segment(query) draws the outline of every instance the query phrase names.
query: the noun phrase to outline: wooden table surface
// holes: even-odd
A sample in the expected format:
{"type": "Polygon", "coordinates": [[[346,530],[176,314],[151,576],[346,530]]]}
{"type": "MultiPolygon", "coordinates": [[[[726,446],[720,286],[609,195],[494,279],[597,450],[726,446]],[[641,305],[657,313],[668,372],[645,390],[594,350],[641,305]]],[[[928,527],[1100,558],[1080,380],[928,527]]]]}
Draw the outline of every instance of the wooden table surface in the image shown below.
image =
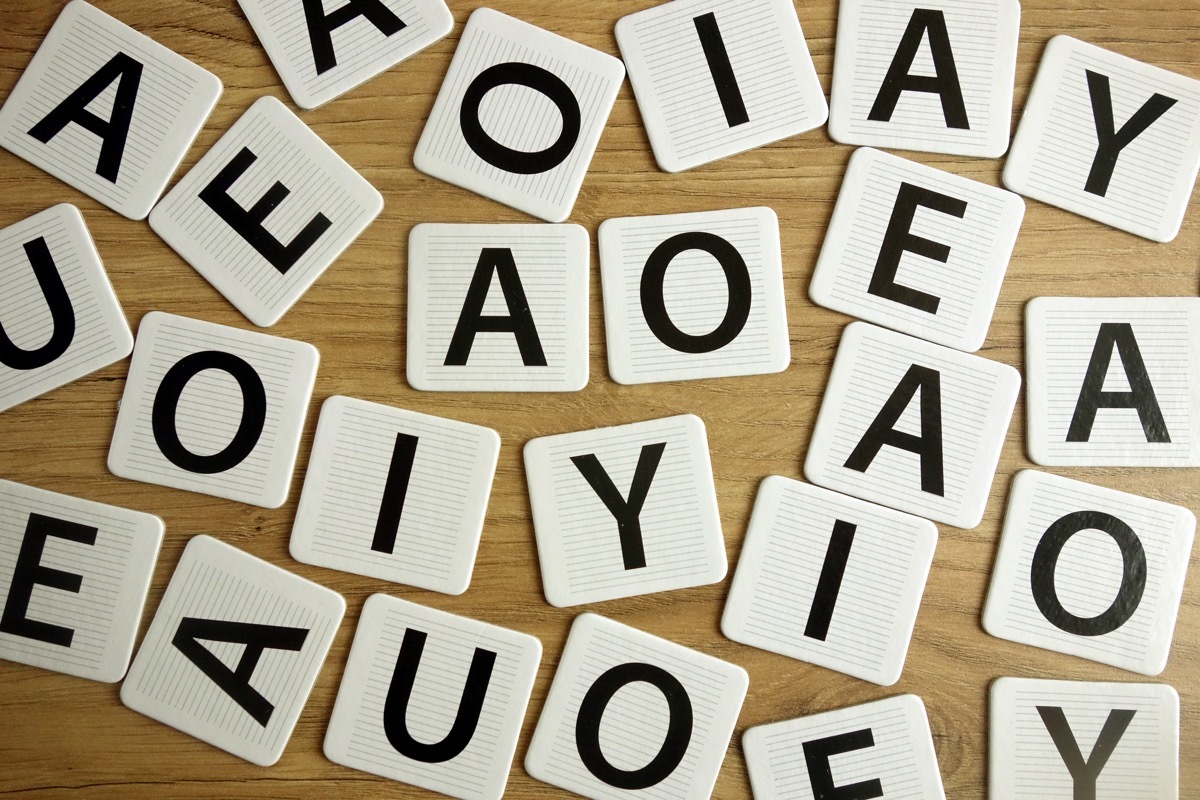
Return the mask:
{"type": "MultiPolygon", "coordinates": [[[[706,424],[732,577],[758,484],[767,475],[799,476],[845,316],[814,306],[806,292],[852,147],[834,144],[822,129],[678,175],[657,169],[628,82],[623,86],[571,218],[592,233],[591,377],[582,392],[555,395],[419,393],[405,383],[407,236],[417,222],[529,222],[528,216],[414,171],[413,149],[475,0],[450,0],[456,27],[446,39],[321,109],[301,113],[302,119],[382,192],[386,205],[381,215],[270,333],[311,342],[322,357],[288,504],[271,510],[116,478],[104,466],[128,360],[0,414],[0,477],[159,515],[168,529],[140,629],[143,633],[188,539],[207,533],[342,593],[348,613],[284,756],[274,768],[256,767],[123,707],[117,687],[0,661],[0,797],[212,797],[433,796],[427,792],[332,764],[320,747],[363,601],[380,591],[538,636],[546,648],[509,781],[510,797],[561,797],[565,792],[530,779],[521,765],[573,617],[589,609],[745,667],[752,681],[713,796],[721,799],[751,796],[739,738],[746,728],[911,691],[926,702],[948,798],[977,798],[986,795],[988,686],[998,676],[1124,681],[1143,680],[1130,672],[993,638],[979,624],[1012,474],[1026,467],[1024,402],[1017,405],[982,525],[970,531],[944,525],[902,679],[888,689],[726,640],[717,627],[730,582],[568,609],[553,609],[542,595],[520,448],[534,437],[691,412],[706,424]],[[471,588],[457,598],[298,563],[288,555],[288,542],[320,402],[338,393],[488,426],[502,434],[502,450],[471,588]],[[770,205],[780,217],[792,365],[782,374],[637,386],[618,386],[607,375],[595,240],[598,223],[617,216],[706,210],[750,205],[770,205]]],[[[1200,278],[1200,192],[1194,192],[1181,234],[1170,244],[1153,243],[1034,201],[1029,206],[982,356],[1022,368],[1024,303],[1039,295],[1196,295],[1200,278]]],[[[7,152],[0,152],[0,227],[62,201],[80,206],[131,326],[156,308],[251,330],[253,326],[142,222],[128,221],[7,152]]],[[[97,0],[96,5],[221,77],[225,92],[176,176],[188,169],[256,98],[269,93],[291,103],[235,0],[97,0]]],[[[1023,108],[1044,44],[1062,32],[1200,79],[1200,0],[1025,0],[1016,77],[1014,124],[1023,108]]],[[[1200,790],[1200,570],[1191,566],[1168,667],[1158,679],[1177,688],[1182,699],[1181,784],[1185,798],[1200,790]]],[[[614,25],[619,17],[654,4],[651,0],[496,0],[492,7],[615,55],[614,25]]],[[[41,0],[3,0],[0,4],[0,95],[6,97],[64,3],[41,0]]],[[[1058,473],[1198,510],[1200,473],[1186,470],[1070,469],[1058,473]]],[[[797,8],[822,84],[830,87],[837,9],[836,0],[811,0],[797,8]]],[[[908,157],[996,186],[1004,161],[906,153],[908,157]]]]}

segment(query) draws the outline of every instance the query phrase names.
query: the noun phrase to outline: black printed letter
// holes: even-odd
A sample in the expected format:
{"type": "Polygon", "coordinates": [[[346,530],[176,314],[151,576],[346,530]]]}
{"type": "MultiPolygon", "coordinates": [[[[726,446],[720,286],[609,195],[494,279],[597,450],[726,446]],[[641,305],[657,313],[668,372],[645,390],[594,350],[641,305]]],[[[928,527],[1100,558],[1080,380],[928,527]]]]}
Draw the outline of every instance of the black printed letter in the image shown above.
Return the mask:
{"type": "Polygon", "coordinates": [[[399,525],[402,516],[419,438],[408,434],[398,433],[395,439],[394,447],[372,544],[372,550],[389,554],[393,554],[399,525]]]}
{"type": "Polygon", "coordinates": [[[76,325],[74,309],[62,279],[44,238],[40,237],[23,245],[51,315],[53,327],[51,336],[45,344],[33,350],[25,350],[17,346],[6,333],[0,322],[0,362],[15,370],[32,370],[48,365],[64,354],[73,341],[76,325]]]}
{"type": "Polygon", "coordinates": [[[838,519],[835,522],[822,569],[814,595],[813,603],[804,633],[806,637],[825,641],[856,532],[856,525],[838,519]]]}
{"type": "Polygon", "coordinates": [[[29,135],[46,144],[72,122],[103,139],[96,169],[97,174],[113,183],[117,182],[139,88],[143,65],[124,53],[118,53],[30,130],[29,135]],[[104,121],[86,108],[118,78],[119,82],[117,87],[110,118],[104,121]]]}
{"type": "Polygon", "coordinates": [[[255,448],[265,425],[267,408],[266,393],[260,377],[251,365],[236,355],[220,351],[203,351],[187,355],[170,368],[160,383],[152,408],[152,428],[156,443],[165,457],[179,468],[198,474],[212,474],[226,471],[240,464],[255,448]],[[188,450],[180,440],[176,426],[177,407],[183,391],[192,378],[206,369],[222,370],[231,375],[241,387],[243,405],[238,430],[224,450],[210,455],[198,455],[188,450]]]}
{"type": "Polygon", "coordinates": [[[1085,191],[1102,197],[1106,195],[1120,152],[1176,103],[1175,99],[1156,93],[1139,108],[1126,122],[1119,131],[1114,132],[1114,123],[1108,76],[1086,70],[1089,92],[1098,141],[1098,147],[1085,186],[1085,191]]]}
{"type": "Polygon", "coordinates": [[[937,370],[913,364],[909,369],[845,463],[844,467],[865,473],[881,448],[887,445],[920,455],[922,491],[940,496],[944,495],[942,430],[940,386],[940,374],[937,370]],[[921,436],[917,436],[896,430],[894,426],[904,413],[917,391],[921,394],[920,403],[921,436]]]}
{"type": "Polygon", "coordinates": [[[693,19],[694,24],[720,101],[729,127],[733,127],[749,122],[748,114],[714,13],[710,12],[693,19]]]}
{"type": "Polygon", "coordinates": [[[645,567],[646,563],[640,523],[640,514],[667,443],[656,443],[643,446],[641,450],[627,499],[623,498],[596,456],[592,454],[571,457],[571,460],[616,519],[625,570],[645,567]]]}
{"type": "Polygon", "coordinates": [[[507,248],[483,248],[444,362],[447,367],[467,365],[476,334],[480,332],[507,332],[514,334],[525,366],[546,366],[547,362],[530,308],[511,250],[507,248]],[[509,316],[483,316],[483,310],[491,285],[493,273],[498,278],[509,312],[509,316]]]}
{"type": "Polygon", "coordinates": [[[832,756],[875,746],[872,732],[870,728],[816,740],[804,742],[802,746],[814,800],[867,800],[884,796],[881,782],[877,779],[839,787],[834,784],[832,770],[829,761],[832,756]]]}
{"type": "Polygon", "coordinates": [[[387,38],[405,28],[406,24],[379,0],[349,0],[334,12],[325,15],[323,0],[304,0],[303,3],[317,74],[322,74],[338,66],[332,40],[332,32],[359,17],[364,17],[387,38]]]}
{"type": "Polygon", "coordinates": [[[680,352],[697,354],[713,352],[732,342],[742,332],[751,311],[751,280],[744,260],[738,250],[725,239],[707,232],[691,232],[674,235],[658,245],[648,258],[641,277],[640,294],[643,313],[649,327],[659,340],[669,347],[680,352]],[[680,330],[671,319],[665,306],[664,285],[667,270],[675,257],[688,250],[700,250],[708,253],[716,259],[724,272],[728,288],[727,308],[723,320],[712,332],[702,335],[691,335],[680,330]]]}
{"type": "Polygon", "coordinates": [[[199,194],[199,198],[241,236],[280,273],[286,274],[331,226],[332,222],[323,213],[317,213],[286,246],[263,227],[264,220],[290,193],[289,189],[277,180],[250,209],[243,208],[228,193],[229,189],[250,167],[257,159],[256,155],[244,146],[238,153],[199,194]]]}
{"type": "Polygon", "coordinates": [[[690,743],[693,725],[693,708],[685,687],[672,674],[661,668],[647,663],[626,663],[614,667],[599,676],[586,693],[580,705],[575,726],[576,746],[584,766],[598,779],[619,789],[637,790],[656,785],[671,775],[681,762],[690,743]],[[669,717],[667,731],[658,753],[643,767],[632,770],[624,770],[612,765],[602,752],[599,738],[600,724],[609,703],[619,690],[633,682],[646,682],[660,689],[667,703],[669,717]]]}
{"type": "Polygon", "coordinates": [[[1034,553],[1031,570],[1031,588],[1036,604],[1048,621],[1064,631],[1081,636],[1095,636],[1107,634],[1121,627],[1134,613],[1140,604],[1147,580],[1147,562],[1143,547],[1135,532],[1122,520],[1101,511],[1076,511],[1059,518],[1044,533],[1034,553]],[[1086,618],[1077,616],[1063,607],[1057,595],[1055,572],[1061,551],[1073,535],[1085,530],[1100,530],[1112,537],[1121,551],[1123,563],[1121,586],[1110,607],[1095,617],[1086,618]]]}
{"type": "Polygon", "coordinates": [[[1067,436],[1067,442],[1085,442],[1089,441],[1098,408],[1136,408],[1147,441],[1153,443],[1170,443],[1171,439],[1131,325],[1127,323],[1103,323],[1100,327],[1067,436]],[[1118,350],[1130,389],[1128,392],[1104,392],[1103,388],[1114,347],[1118,350]]]}
{"type": "Polygon", "coordinates": [[[903,182],[900,187],[868,289],[869,293],[935,315],[941,302],[939,297],[896,283],[895,279],[904,252],[911,252],[942,263],[949,259],[950,246],[910,233],[917,207],[924,207],[958,218],[964,217],[967,207],[966,202],[934,191],[903,182]]]}
{"type": "Polygon", "coordinates": [[[1137,711],[1116,709],[1111,710],[1086,762],[1083,759],[1078,744],[1061,707],[1037,706],[1037,710],[1072,778],[1074,787],[1073,800],[1096,800],[1096,781],[1137,711]]]}
{"type": "Polygon", "coordinates": [[[98,532],[96,528],[31,512],[13,572],[7,601],[0,619],[0,632],[66,647],[71,647],[74,631],[69,628],[31,619],[26,616],[34,587],[40,585],[77,594],[82,586],[82,576],[45,566],[40,563],[47,538],[54,537],[93,546],[98,532]]]}
{"type": "Polygon", "coordinates": [[[443,763],[456,757],[468,746],[476,730],[497,656],[495,652],[476,647],[474,652],[455,719],[448,733],[440,742],[430,744],[416,741],[408,731],[406,717],[411,694],[427,636],[424,632],[409,628],[405,631],[385,702],[383,720],[385,734],[396,751],[408,758],[425,763],[443,763]]]}
{"type": "Polygon", "coordinates": [[[552,73],[540,67],[520,62],[507,62],[484,69],[471,83],[464,94],[460,111],[460,125],[466,142],[477,155],[491,165],[515,174],[539,174],[555,168],[569,156],[578,140],[581,123],[581,112],[576,98],[567,84],[552,73]],[[479,116],[481,104],[488,91],[507,84],[521,85],[539,92],[556,104],[562,119],[562,128],[556,141],[550,146],[540,151],[528,152],[515,150],[500,143],[484,130],[479,116]]]}
{"type": "Polygon", "coordinates": [[[300,651],[309,633],[308,629],[228,621],[183,617],[171,643],[262,726],[267,727],[274,710],[274,705],[252,687],[250,681],[265,649],[300,651]],[[232,670],[206,647],[200,643],[201,639],[210,641],[242,644],[246,645],[236,668],[232,670]]]}
{"type": "Polygon", "coordinates": [[[910,91],[939,94],[946,126],[957,129],[970,129],[967,114],[944,15],[941,10],[915,9],[867,119],[875,121],[890,121],[902,91],[910,91]],[[933,76],[913,75],[909,71],[927,32],[935,71],[933,76]]]}

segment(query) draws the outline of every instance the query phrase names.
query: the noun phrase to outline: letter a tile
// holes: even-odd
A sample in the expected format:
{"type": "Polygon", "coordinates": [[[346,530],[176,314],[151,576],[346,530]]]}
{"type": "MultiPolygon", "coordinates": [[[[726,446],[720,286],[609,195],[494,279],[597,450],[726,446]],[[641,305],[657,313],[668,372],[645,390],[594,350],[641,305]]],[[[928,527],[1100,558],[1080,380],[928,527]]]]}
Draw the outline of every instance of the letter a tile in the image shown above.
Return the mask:
{"type": "Polygon", "coordinates": [[[0,658],[108,683],[119,681],[126,673],[164,531],[163,521],[154,516],[0,480],[0,658]]]}
{"type": "Polygon", "coordinates": [[[961,528],[973,528],[981,522],[1020,386],[1020,375],[1015,368],[856,321],[845,328],[806,458],[805,475],[820,486],[961,528]]]}
{"type": "Polygon", "coordinates": [[[720,626],[729,639],[849,674],[882,685],[891,685],[899,681],[937,540],[937,526],[925,520],[783,477],[771,475],[762,482],[720,626]]]}
{"type": "Polygon", "coordinates": [[[676,0],[621,18],[614,30],[657,162],[667,172],[682,171],[817,128],[825,123],[829,109],[793,5],[789,0],[676,0]]]}
{"type": "Polygon", "coordinates": [[[999,800],[1134,800],[1179,800],[1180,698],[1174,688],[1164,684],[1114,683],[1029,679],[1005,677],[993,681],[990,692],[989,797],[999,800]]]}
{"type": "Polygon", "coordinates": [[[684,214],[609,219],[598,229],[609,366],[613,380],[625,384],[773,373],[786,369],[791,358],[786,316],[778,218],[772,209],[759,207],[684,214]]]}
{"type": "Polygon", "coordinates": [[[983,621],[984,629],[993,636],[1089,659],[1147,675],[1158,675],[1166,666],[1195,533],[1196,517],[1186,508],[1027,469],[1014,479],[983,621]]]}
{"type": "Polygon", "coordinates": [[[490,9],[481,7],[471,14],[414,154],[414,164],[418,170],[550,222],[564,222],[569,216],[625,74],[624,64],[617,58],[490,9]]]}
{"type": "Polygon", "coordinates": [[[443,0],[340,0],[331,4],[321,0],[237,0],[294,101],[303,109],[312,109],[338,97],[422,50],[447,35],[453,27],[453,16],[443,0]]]}
{"type": "Polygon", "coordinates": [[[299,561],[451,594],[462,594],[470,582],[500,448],[500,436],[492,429],[347,397],[333,396],[324,402],[291,537],[290,554],[299,561]]]}
{"type": "Polygon", "coordinates": [[[830,136],[839,143],[993,158],[1001,157],[1008,148],[1021,9],[1018,0],[840,0],[829,123],[830,136]]]}
{"type": "Polygon", "coordinates": [[[534,778],[594,800],[633,796],[703,800],[710,797],[749,685],[749,677],[743,668],[589,612],[575,618],[525,760],[526,771],[534,778]]]}
{"type": "Polygon", "coordinates": [[[0,230],[0,286],[5,287],[0,299],[0,412],[92,373],[126,357],[133,350],[133,337],[78,208],[62,203],[0,230]]]}
{"type": "Polygon", "coordinates": [[[525,445],[524,458],[545,597],[553,606],[562,607],[715,583],[725,576],[727,564],[704,424],[697,416],[685,415],[625,425],[533,439],[525,445]]]}
{"type": "Polygon", "coordinates": [[[219,78],[84,1],[76,0],[67,4],[0,111],[0,145],[126,217],[139,220],[148,216],[223,91],[219,78]]]}
{"type": "Polygon", "coordinates": [[[257,100],[153,210],[149,222],[154,231],[256,325],[266,328],[276,323],[383,209],[382,196],[281,102],[270,96],[257,100]]]}
{"type": "Polygon", "coordinates": [[[582,390],[589,380],[589,235],[584,227],[571,224],[454,224],[424,223],[414,226],[409,238],[407,380],[415,389],[438,391],[568,392],[582,390]]]}
{"type": "Polygon", "coordinates": [[[973,352],[983,346],[1024,212],[1024,203],[1018,195],[876,150],[862,147],[852,155],[808,293],[817,304],[942,345],[973,352]]]}
{"type": "Polygon", "coordinates": [[[946,800],[925,706],[919,697],[909,694],[800,718],[750,728],[743,736],[743,748],[755,800],[809,800],[813,798],[887,798],[891,800],[946,800]]]}
{"type": "Polygon", "coordinates": [[[1155,67],[1061,34],[1047,44],[1003,172],[1004,186],[1021,194],[1154,241],[1169,242],[1178,234],[1200,167],[1200,81],[1155,67]]]}
{"type": "Polygon", "coordinates": [[[1200,298],[1111,298],[1045,297],[1032,300],[1026,307],[1026,359],[1028,383],[1027,444],[1031,460],[1045,466],[1200,467],[1200,298]]]}
{"type": "Polygon", "coordinates": [[[108,468],[117,476],[272,508],[280,507],[286,500],[320,356],[313,345],[159,312],[151,312],[142,319],[108,457],[108,468]]]}
{"type": "Polygon", "coordinates": [[[271,766],[280,758],[322,665],[345,610],[345,600],[336,593],[210,537],[198,535],[189,541],[120,692],[125,706],[260,766],[271,766]]]}
{"type": "Polygon", "coordinates": [[[499,800],[504,792],[542,652],[541,642],[532,636],[376,593],[365,602],[324,742],[324,754],[335,763],[465,800],[499,800]]]}

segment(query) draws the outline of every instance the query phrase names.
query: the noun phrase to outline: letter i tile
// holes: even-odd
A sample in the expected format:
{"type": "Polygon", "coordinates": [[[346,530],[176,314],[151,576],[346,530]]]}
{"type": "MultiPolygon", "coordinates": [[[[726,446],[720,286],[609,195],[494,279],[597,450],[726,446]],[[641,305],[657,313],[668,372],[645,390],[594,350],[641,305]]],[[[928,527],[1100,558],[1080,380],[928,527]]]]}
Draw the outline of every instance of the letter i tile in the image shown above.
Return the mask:
{"type": "Polygon", "coordinates": [[[123,703],[132,709],[260,766],[271,766],[280,758],[322,665],[345,610],[345,600],[336,593],[210,537],[194,536],[188,543],[120,692],[123,703]]]}
{"type": "Polygon", "coordinates": [[[633,796],[703,800],[710,798],[749,685],[748,674],[740,667],[592,613],[575,618],[525,760],[526,771],[534,778],[595,800],[633,796]]]}
{"type": "Polygon", "coordinates": [[[499,800],[504,792],[542,652],[541,642],[532,636],[376,593],[365,602],[324,742],[324,754],[335,763],[466,800],[499,800]]]}
{"type": "Polygon", "coordinates": [[[545,596],[552,605],[562,607],[715,583],[725,576],[727,564],[704,424],[697,416],[684,415],[626,425],[533,439],[525,446],[524,457],[545,596]]]}
{"type": "Polygon", "coordinates": [[[380,194],[278,99],[268,96],[258,99],[159,203],[150,215],[150,227],[250,320],[262,328],[275,324],[380,213],[384,203],[380,194]]]}

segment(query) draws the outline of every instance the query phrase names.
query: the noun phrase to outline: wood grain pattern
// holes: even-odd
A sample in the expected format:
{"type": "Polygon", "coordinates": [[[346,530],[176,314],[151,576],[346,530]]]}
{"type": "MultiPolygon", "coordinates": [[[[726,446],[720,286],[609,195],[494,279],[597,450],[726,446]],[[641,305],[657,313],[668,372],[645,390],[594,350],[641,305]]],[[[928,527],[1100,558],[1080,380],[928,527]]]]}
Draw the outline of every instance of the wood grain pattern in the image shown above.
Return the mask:
{"type": "MultiPolygon", "coordinates": [[[[591,383],[580,393],[553,396],[417,393],[405,384],[406,244],[410,227],[424,221],[528,221],[523,214],[415,172],[412,153],[465,21],[479,0],[449,0],[457,25],[449,38],[303,119],[384,194],[382,215],[271,332],[313,343],[323,357],[289,503],[273,511],[114,478],[104,466],[127,361],[0,415],[0,475],[11,480],[161,515],[168,526],[142,632],[188,539],[199,532],[212,535],[343,593],[350,609],[290,744],[277,767],[260,769],[125,709],[112,687],[0,661],[0,797],[316,797],[390,792],[407,798],[433,795],[331,764],[320,748],[359,610],[368,594],[381,591],[537,635],[546,648],[509,784],[509,797],[560,797],[563,792],[530,779],[520,765],[576,609],[553,609],[541,592],[520,448],[532,437],[683,413],[697,413],[707,424],[728,554],[735,565],[758,482],[770,473],[798,477],[845,316],[812,305],[807,288],[851,148],[833,144],[823,129],[676,176],[657,170],[628,83],[622,89],[571,219],[593,233],[591,383]],[[320,401],[335,392],[492,427],[502,434],[502,451],[473,582],[464,596],[451,597],[299,564],[288,557],[287,544],[320,401]],[[613,216],[769,205],[780,217],[793,363],[779,375],[642,386],[618,386],[608,378],[594,240],[598,223],[613,216]]],[[[746,727],[906,692],[918,693],[927,703],[948,798],[980,798],[986,794],[988,683],[1001,675],[1129,681],[1138,675],[992,638],[982,632],[980,618],[1011,475],[1031,464],[1024,453],[1024,402],[1012,422],[984,522],[969,532],[940,525],[941,537],[901,683],[887,689],[728,641],[717,624],[729,583],[598,604],[592,610],[746,667],[752,686],[713,796],[746,799],[751,793],[737,737],[746,727]]],[[[1200,274],[1200,193],[1194,193],[1179,238],[1166,245],[1149,242],[1031,200],[983,355],[1021,368],[1023,305],[1036,295],[1195,295],[1200,274]]],[[[0,153],[0,226],[62,201],[81,207],[130,322],[156,308],[250,329],[250,324],[143,224],[126,220],[8,153],[0,153]]],[[[222,77],[226,91],[181,169],[188,169],[257,97],[271,93],[291,104],[235,0],[98,0],[95,4],[222,77]]],[[[1200,79],[1200,0],[1025,0],[1013,120],[1019,116],[1046,40],[1062,32],[1200,79]]],[[[1176,687],[1182,698],[1181,786],[1193,798],[1200,781],[1200,568],[1190,569],[1169,666],[1159,679],[1176,687]]],[[[652,0],[495,0],[493,7],[615,55],[614,24],[619,17],[654,4],[652,0]]],[[[0,11],[0,96],[7,96],[63,4],[41,0],[5,0],[0,11]]],[[[1200,472],[1183,470],[1071,469],[1062,474],[1200,509],[1200,472]]],[[[836,0],[811,0],[797,7],[823,86],[829,88],[836,23],[836,0]]],[[[913,158],[996,186],[1003,161],[916,154],[913,158]]]]}

